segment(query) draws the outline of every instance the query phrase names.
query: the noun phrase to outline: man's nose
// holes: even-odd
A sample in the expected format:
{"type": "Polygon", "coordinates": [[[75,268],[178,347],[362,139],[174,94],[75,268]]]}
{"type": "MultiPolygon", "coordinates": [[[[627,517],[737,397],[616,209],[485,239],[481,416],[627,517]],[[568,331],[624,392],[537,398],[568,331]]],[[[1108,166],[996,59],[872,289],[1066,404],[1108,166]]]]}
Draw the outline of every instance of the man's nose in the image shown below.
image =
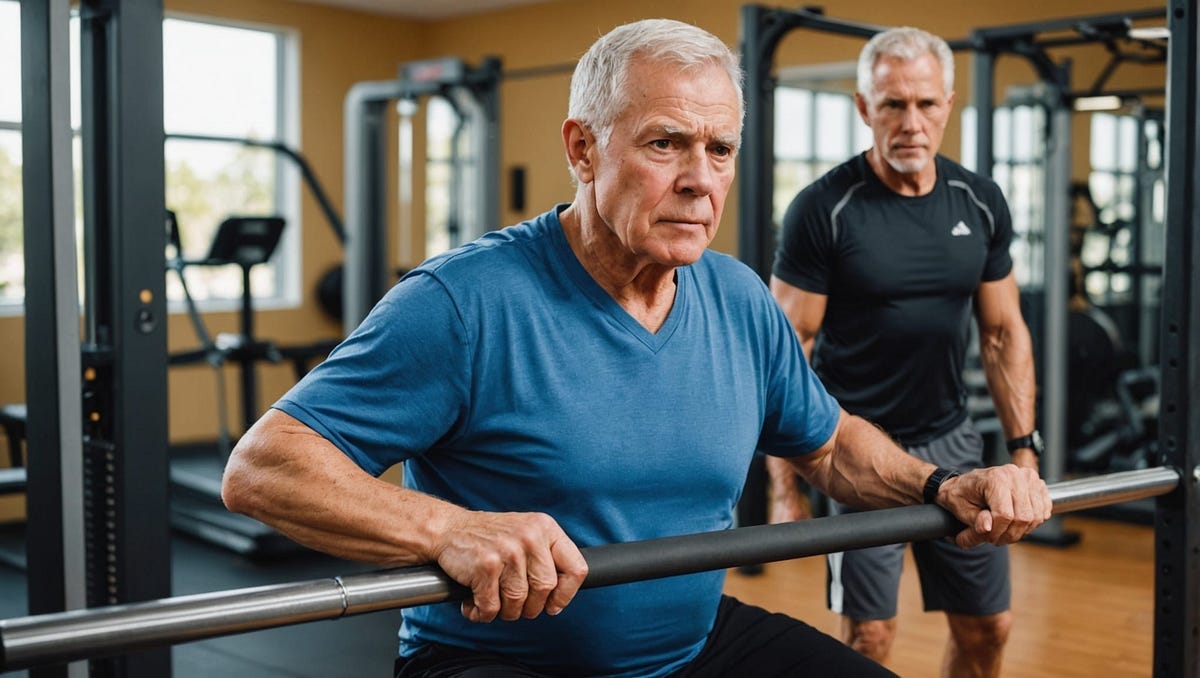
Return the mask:
{"type": "Polygon", "coordinates": [[[678,191],[702,196],[707,195],[714,190],[715,182],[714,173],[708,153],[706,148],[693,148],[682,157],[679,175],[676,182],[678,191]]]}
{"type": "Polygon", "coordinates": [[[907,130],[915,130],[921,128],[923,119],[920,108],[916,103],[905,106],[902,121],[903,128],[907,130]]]}

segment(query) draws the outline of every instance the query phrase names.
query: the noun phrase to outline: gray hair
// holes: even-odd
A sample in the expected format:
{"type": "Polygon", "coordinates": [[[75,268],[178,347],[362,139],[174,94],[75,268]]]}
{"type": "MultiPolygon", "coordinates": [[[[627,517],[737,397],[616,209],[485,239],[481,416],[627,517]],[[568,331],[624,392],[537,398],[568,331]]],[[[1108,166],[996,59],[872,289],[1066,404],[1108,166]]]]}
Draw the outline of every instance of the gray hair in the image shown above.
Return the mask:
{"type": "Polygon", "coordinates": [[[873,86],[873,70],[880,57],[893,57],[908,61],[916,59],[926,54],[934,56],[941,65],[945,91],[953,92],[954,68],[953,54],[947,43],[941,38],[923,30],[912,27],[897,27],[878,33],[869,40],[861,51],[857,66],[857,92],[869,101],[873,86]]]}
{"type": "Polygon", "coordinates": [[[626,92],[629,65],[637,58],[676,64],[684,71],[715,63],[724,68],[736,90],[738,102],[739,129],[744,116],[744,106],[742,98],[742,72],[738,57],[722,42],[709,32],[689,24],[669,19],[647,19],[619,26],[597,40],[580,59],[572,77],[567,115],[584,123],[595,136],[599,146],[606,146],[615,120],[630,102],[626,92]]]}

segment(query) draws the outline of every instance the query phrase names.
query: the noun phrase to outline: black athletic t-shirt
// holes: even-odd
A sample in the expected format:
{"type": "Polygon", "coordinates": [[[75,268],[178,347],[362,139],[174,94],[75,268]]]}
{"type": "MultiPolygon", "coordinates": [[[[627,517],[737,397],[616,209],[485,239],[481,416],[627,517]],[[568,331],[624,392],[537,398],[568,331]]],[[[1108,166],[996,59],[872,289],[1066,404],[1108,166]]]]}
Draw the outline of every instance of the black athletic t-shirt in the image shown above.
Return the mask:
{"type": "Polygon", "coordinates": [[[835,168],[796,195],[786,212],[773,270],[774,276],[798,288],[827,296],[827,309],[813,349],[812,363],[828,389],[847,410],[876,423],[904,444],[920,444],[951,430],[966,418],[966,395],[962,375],[970,327],[972,300],[981,281],[1000,280],[1010,272],[1011,216],[998,185],[941,156],[936,157],[937,182],[932,192],[915,198],[898,195],[879,181],[862,153],[835,168]]]}

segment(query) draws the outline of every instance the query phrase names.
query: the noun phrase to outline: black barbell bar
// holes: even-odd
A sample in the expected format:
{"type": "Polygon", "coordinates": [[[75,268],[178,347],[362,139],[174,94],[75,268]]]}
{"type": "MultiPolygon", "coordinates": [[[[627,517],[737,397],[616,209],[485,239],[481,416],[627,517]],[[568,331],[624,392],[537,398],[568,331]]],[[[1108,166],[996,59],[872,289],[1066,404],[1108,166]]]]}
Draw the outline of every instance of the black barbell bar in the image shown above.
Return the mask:
{"type": "MultiPolygon", "coordinates": [[[[434,566],[416,566],[334,578],[223,591],[25,617],[0,621],[0,672],[131,652],[136,650],[312,621],[463,599],[470,593],[434,566]]],[[[933,505],[915,505],[770,525],[764,525],[619,544],[601,545],[581,549],[590,571],[582,587],[592,588],[876,546],[947,537],[963,528],[947,511],[933,505]]],[[[1096,476],[1058,483],[1048,487],[1056,514],[1166,494],[1178,487],[1180,472],[1162,467],[1096,476]]]]}

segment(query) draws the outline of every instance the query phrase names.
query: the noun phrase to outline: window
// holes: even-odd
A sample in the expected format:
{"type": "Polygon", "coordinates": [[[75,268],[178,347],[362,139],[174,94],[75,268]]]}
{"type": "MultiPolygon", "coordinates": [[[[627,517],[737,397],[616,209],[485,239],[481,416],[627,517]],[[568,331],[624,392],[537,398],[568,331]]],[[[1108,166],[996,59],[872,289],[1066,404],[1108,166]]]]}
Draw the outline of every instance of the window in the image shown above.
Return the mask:
{"type": "MultiPolygon", "coordinates": [[[[427,99],[426,122],[425,202],[426,206],[426,256],[432,256],[475,239],[495,226],[496,215],[492,211],[498,198],[495,194],[494,153],[486,141],[488,126],[495,122],[489,120],[484,100],[488,95],[486,81],[472,91],[456,81],[445,92],[427,99]]],[[[476,73],[488,77],[482,66],[476,73]]]]}
{"type": "MultiPolygon", "coordinates": [[[[290,224],[272,262],[255,268],[252,287],[256,297],[270,305],[296,304],[299,299],[299,174],[273,151],[247,146],[236,139],[286,143],[295,133],[294,69],[296,61],[291,39],[283,31],[217,24],[188,19],[164,19],[164,125],[168,138],[164,144],[167,207],[177,212],[184,258],[203,259],[219,223],[227,216],[279,214],[290,224]],[[173,134],[225,137],[226,141],[172,140],[173,134]]],[[[0,158],[0,310],[18,314],[22,310],[24,269],[21,179],[20,3],[0,0],[0,93],[0,158]]],[[[189,291],[208,308],[234,308],[241,294],[241,272],[235,267],[190,267],[187,272],[189,291]]],[[[79,20],[71,19],[72,76],[72,125],[79,131],[79,20]]],[[[183,298],[178,279],[167,276],[168,299],[177,301],[183,298]]]]}
{"type": "MultiPolygon", "coordinates": [[[[1045,216],[1045,144],[1047,119],[1045,109],[1039,105],[1018,104],[997,107],[993,113],[993,163],[991,176],[1004,193],[1012,218],[1014,234],[1010,252],[1013,260],[1016,280],[1022,289],[1041,287],[1044,272],[1043,253],[1043,239],[1045,216]]],[[[969,107],[963,112],[963,165],[976,171],[976,109],[969,107]]]]}
{"type": "Polygon", "coordinates": [[[462,229],[464,194],[470,194],[474,185],[468,185],[470,148],[464,141],[464,123],[448,99],[441,95],[414,100],[403,98],[395,104],[399,115],[397,161],[400,174],[398,178],[398,214],[400,218],[400,260],[406,265],[436,256],[471,239],[462,229]],[[413,122],[423,103],[425,111],[425,230],[425,251],[413,252],[406,235],[413,230],[413,195],[414,167],[413,122]]]}
{"type": "Polygon", "coordinates": [[[832,91],[819,88],[821,83],[807,83],[803,86],[782,86],[775,90],[775,154],[773,222],[780,224],[787,207],[798,191],[840,163],[871,146],[871,130],[861,121],[854,104],[853,94],[849,91],[832,91]]]}
{"type": "Polygon", "coordinates": [[[1087,183],[1093,210],[1092,221],[1082,235],[1078,256],[1088,300],[1112,314],[1127,345],[1136,349],[1142,364],[1151,365],[1158,361],[1159,327],[1166,231],[1165,220],[1164,116],[1162,111],[1139,106],[1122,113],[1093,113],[1090,124],[1090,171],[1087,183]]]}
{"type": "MultiPolygon", "coordinates": [[[[1089,191],[1095,205],[1097,225],[1085,237],[1080,257],[1087,272],[1085,283],[1089,296],[1098,304],[1128,303],[1133,301],[1135,279],[1150,273],[1156,278],[1162,264],[1165,232],[1162,122],[1154,117],[1097,113],[1091,118],[1089,191]]],[[[1148,280],[1153,286],[1153,298],[1141,300],[1157,304],[1157,280],[1148,280]]]]}
{"type": "MultiPolygon", "coordinates": [[[[1086,267],[1091,268],[1107,264],[1126,268],[1131,262],[1130,255],[1133,247],[1131,223],[1135,215],[1135,191],[1137,163],[1137,121],[1134,117],[1097,113],[1091,117],[1090,163],[1092,167],[1088,180],[1088,186],[1096,209],[1097,227],[1104,225],[1110,226],[1107,234],[1092,232],[1084,239],[1081,259],[1086,267]]],[[[1102,304],[1126,300],[1131,288],[1129,271],[1093,270],[1086,275],[1085,283],[1089,296],[1102,304]]]]}
{"type": "MultiPolygon", "coordinates": [[[[290,48],[288,36],[280,31],[169,18],[164,21],[164,102],[166,206],[176,212],[184,259],[203,259],[222,220],[232,215],[282,215],[287,223],[282,243],[270,262],[253,268],[251,286],[259,307],[299,303],[299,245],[298,174],[283,156],[270,149],[240,143],[237,139],[287,143],[291,126],[290,112],[296,110],[289,97],[290,48]]],[[[241,294],[240,270],[235,266],[186,268],[188,290],[199,303],[210,302],[207,306],[230,307],[210,301],[238,299],[241,294]]],[[[181,300],[183,291],[175,275],[167,278],[169,300],[181,300]]]]}
{"type": "Polygon", "coordinates": [[[0,92],[5,93],[0,98],[0,308],[20,310],[24,294],[23,230],[22,219],[22,165],[20,125],[22,100],[20,94],[20,39],[19,3],[5,0],[0,2],[0,92]]]}
{"type": "Polygon", "coordinates": [[[451,201],[455,199],[452,182],[455,159],[454,138],[457,116],[448,101],[440,97],[429,97],[426,109],[426,140],[425,235],[426,247],[425,256],[432,256],[448,250],[457,243],[451,241],[451,201]]]}

